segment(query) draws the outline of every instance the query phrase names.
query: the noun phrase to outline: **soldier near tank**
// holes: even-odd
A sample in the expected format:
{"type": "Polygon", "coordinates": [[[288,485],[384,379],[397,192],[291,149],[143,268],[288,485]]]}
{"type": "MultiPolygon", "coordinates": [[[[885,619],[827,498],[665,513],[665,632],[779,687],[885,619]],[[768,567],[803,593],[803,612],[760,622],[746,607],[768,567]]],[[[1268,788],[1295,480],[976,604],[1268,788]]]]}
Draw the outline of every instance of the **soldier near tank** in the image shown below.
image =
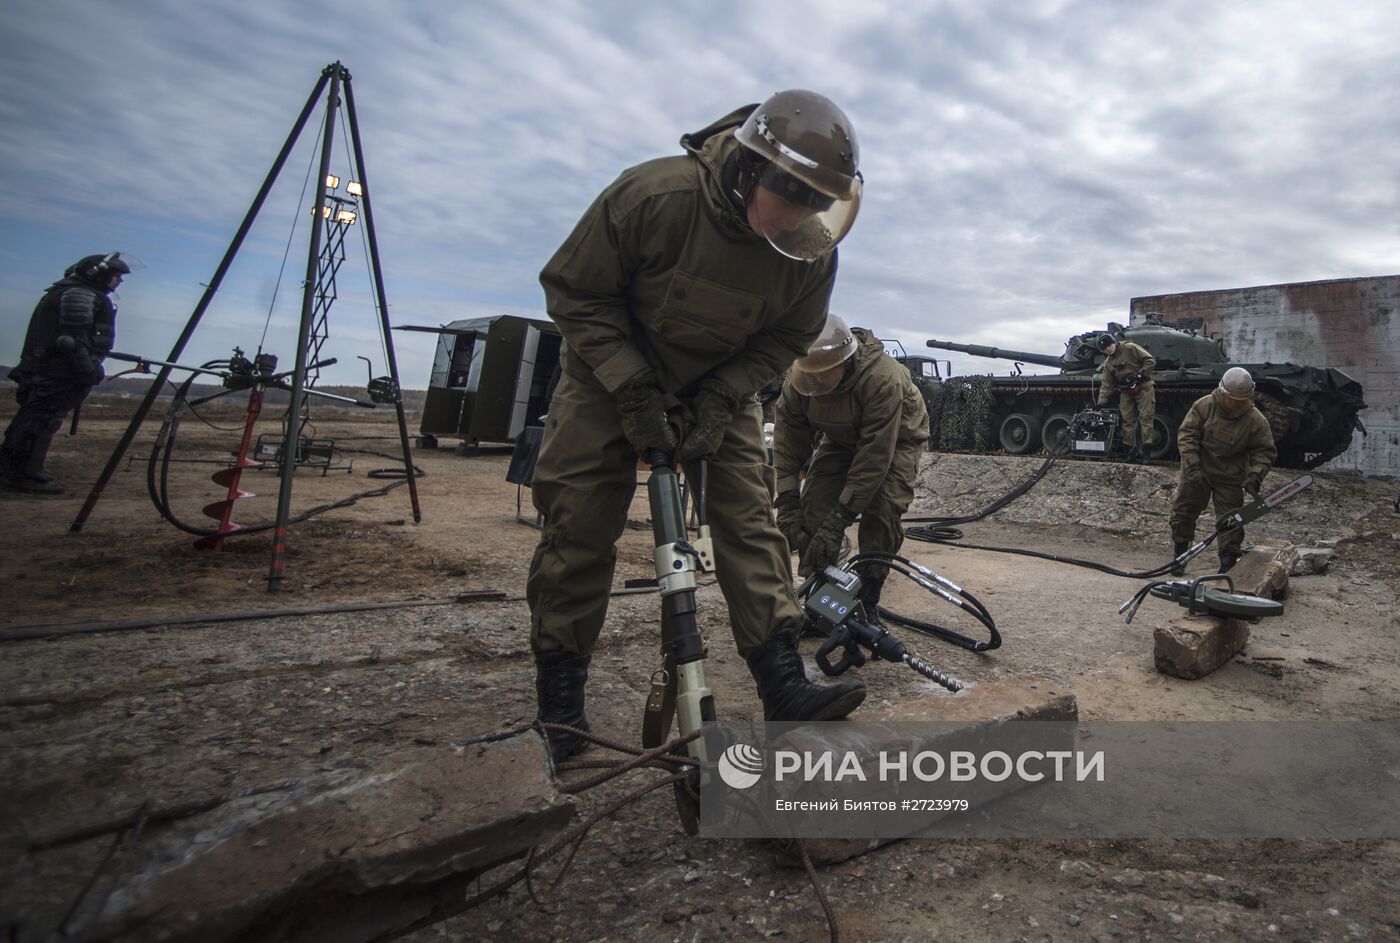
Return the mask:
{"type": "Polygon", "coordinates": [[[40,494],[63,494],[64,488],[44,467],[47,451],[69,412],[78,408],[94,387],[104,379],[103,361],[114,345],[116,308],[110,296],[133,268],[117,251],[101,255],[87,256],[67,268],[63,278],[51,285],[34,309],[25,338],[20,362],[8,376],[17,383],[16,398],[21,406],[6,430],[0,452],[0,485],[8,490],[40,494]]]}
{"type": "Polygon", "coordinates": [[[1152,445],[1154,440],[1155,392],[1153,373],[1156,361],[1152,354],[1143,347],[1130,341],[1121,342],[1111,334],[1104,334],[1099,337],[1097,346],[1106,356],[1102,366],[1102,378],[1098,399],[1098,406],[1108,406],[1115,392],[1119,393],[1119,401],[1123,442],[1128,448],[1128,460],[1135,463],[1144,459],[1144,450],[1152,445]]]}
{"type": "MultiPolygon", "coordinates": [[[[1263,480],[1278,454],[1268,421],[1254,405],[1255,382],[1247,370],[1234,366],[1225,372],[1217,389],[1195,401],[1179,427],[1180,476],[1170,516],[1175,556],[1180,556],[1193,542],[1198,516],[1213,499],[1216,518],[1243,507],[1245,492],[1257,499],[1263,480]]],[[[1244,533],[1242,527],[1221,535],[1219,547],[1220,573],[1228,572],[1239,559],[1244,533]]],[[[1184,567],[1178,564],[1172,574],[1184,576],[1184,567]]]]}
{"type": "MultiPolygon", "coordinates": [[[[783,372],[821,333],[837,268],[836,246],[855,220],[861,196],[857,141],[848,118],[828,99],[809,91],[787,91],[736,111],[681,139],[684,155],[652,160],[627,170],[597,198],[540,274],[548,310],[565,340],[560,382],[551,402],[531,492],[544,524],[527,581],[540,720],[588,729],[583,698],[590,658],[605,619],[616,554],[635,488],[637,459],[653,449],[676,455],[688,474],[709,457],[708,504],[717,571],[738,650],[748,660],[768,720],[805,721],[845,717],[865,696],[859,681],[825,687],[808,682],[795,646],[803,615],[792,588],[788,549],[771,516],[772,485],[755,393],[783,372]],[[679,409],[687,418],[679,430],[670,420],[679,409]]],[[[551,731],[550,750],[557,761],[585,747],[579,736],[551,731]]]]}
{"type": "MultiPolygon", "coordinates": [[[[882,344],[868,330],[850,329],[838,315],[829,315],[822,335],[789,372],[776,407],[773,446],[778,495],[775,501],[778,525],[792,549],[799,553],[799,575],[806,576],[836,562],[845,530],[859,518],[858,551],[897,553],[905,537],[900,521],[912,500],[919,462],[929,438],[927,409],[907,369],[885,353],[882,344]],[[811,461],[803,484],[799,475],[810,457],[811,461]],[[816,433],[822,438],[813,455],[816,433]]],[[[870,617],[878,619],[878,605],[888,568],[867,564],[858,570],[861,581],[860,597],[870,617]]]]}

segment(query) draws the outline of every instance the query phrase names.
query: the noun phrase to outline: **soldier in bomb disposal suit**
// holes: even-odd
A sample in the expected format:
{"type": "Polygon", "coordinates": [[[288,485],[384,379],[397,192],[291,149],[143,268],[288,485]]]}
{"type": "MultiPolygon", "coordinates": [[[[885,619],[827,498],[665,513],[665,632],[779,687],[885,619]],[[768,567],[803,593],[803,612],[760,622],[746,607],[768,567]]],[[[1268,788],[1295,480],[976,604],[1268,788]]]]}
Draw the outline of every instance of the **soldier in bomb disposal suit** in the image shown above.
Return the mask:
{"type": "Polygon", "coordinates": [[[87,256],[67,268],[63,278],[51,285],[35,308],[29,324],[19,365],[8,375],[18,383],[16,397],[21,406],[7,428],[0,451],[0,485],[8,490],[47,495],[64,494],[64,488],[44,466],[47,453],[67,414],[78,407],[105,375],[102,362],[114,345],[116,308],[110,297],[132,268],[119,252],[87,256]]]}

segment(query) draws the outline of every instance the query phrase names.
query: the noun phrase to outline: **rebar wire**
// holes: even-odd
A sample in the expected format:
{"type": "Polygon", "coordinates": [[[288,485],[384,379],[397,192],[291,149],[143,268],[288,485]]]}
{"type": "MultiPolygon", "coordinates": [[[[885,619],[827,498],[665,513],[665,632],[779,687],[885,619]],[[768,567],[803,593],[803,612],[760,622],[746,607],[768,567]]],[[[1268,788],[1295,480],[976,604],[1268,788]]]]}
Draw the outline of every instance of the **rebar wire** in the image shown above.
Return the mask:
{"type": "MultiPolygon", "coordinates": [[[[568,856],[550,884],[550,889],[555,888],[568,871],[582,843],[595,824],[668,784],[689,787],[690,772],[683,768],[657,779],[651,780],[605,806],[543,850],[532,849],[524,866],[486,889],[450,905],[435,907],[431,913],[409,924],[373,938],[369,943],[381,943],[397,939],[467,911],[496,897],[523,881],[531,901],[542,909],[547,909],[533,887],[533,871],[568,849],[568,856]]],[[[633,759],[612,761],[583,761],[574,766],[562,764],[555,770],[591,768],[606,763],[612,767],[608,771],[564,788],[569,793],[581,792],[650,764],[675,764],[681,768],[694,762],[677,750],[703,734],[696,731],[651,749],[642,749],[569,726],[535,722],[457,742],[457,746],[499,741],[535,729],[544,737],[551,730],[573,733],[595,744],[629,754],[633,759]]],[[[807,872],[826,917],[832,943],[839,943],[839,932],[835,914],[819,882],[809,855],[799,840],[798,845],[807,872]]]]}
{"type": "Polygon", "coordinates": [[[828,923],[830,939],[831,943],[839,943],[839,928],[834,911],[817,877],[813,863],[803,841],[799,839],[793,839],[798,850],[805,870],[810,880],[828,923]]]}
{"type": "MultiPolygon", "coordinates": [[[[150,800],[142,804],[115,835],[112,843],[94,871],[81,889],[55,930],[55,936],[66,940],[69,936],[69,925],[98,880],[108,869],[120,849],[124,858],[139,839],[149,818],[150,800]]],[[[100,913],[114,888],[109,888],[96,912],[100,913]]]]}

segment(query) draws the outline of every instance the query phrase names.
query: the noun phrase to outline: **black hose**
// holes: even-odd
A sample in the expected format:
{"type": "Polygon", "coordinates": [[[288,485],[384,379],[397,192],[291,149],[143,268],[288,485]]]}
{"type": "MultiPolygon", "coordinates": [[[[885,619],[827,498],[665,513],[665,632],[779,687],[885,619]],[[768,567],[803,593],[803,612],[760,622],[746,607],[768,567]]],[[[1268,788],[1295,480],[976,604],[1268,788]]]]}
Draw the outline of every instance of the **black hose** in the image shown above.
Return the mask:
{"type": "MultiPolygon", "coordinates": [[[[271,530],[276,526],[275,522],[244,526],[221,532],[216,528],[197,527],[178,519],[170,505],[168,482],[169,469],[180,424],[180,416],[190,387],[197,374],[192,374],[178,389],[161,429],[158,433],[147,467],[148,491],[156,508],[167,522],[186,533],[201,537],[218,536],[225,538],[260,533],[271,530]]],[[[401,469],[399,477],[386,486],[357,493],[335,501],[313,507],[289,518],[287,524],[301,523],[321,513],[355,504],[361,498],[382,496],[394,489],[408,483],[408,477],[401,469]]],[[[204,369],[221,364],[226,361],[212,361],[205,364],[204,369]]],[[[396,472],[395,468],[375,470],[382,473],[396,472]]],[[[383,478],[389,475],[371,473],[372,477],[383,478]]]]}
{"type": "MultiPolygon", "coordinates": [[[[1087,411],[1081,411],[1070,420],[1070,431],[1058,448],[1052,450],[1041,467],[1027,479],[980,511],[959,517],[904,517],[901,522],[922,525],[905,528],[905,535],[913,539],[943,544],[950,547],[1019,554],[1094,569],[1108,574],[1129,578],[1148,578],[1166,575],[1176,566],[1184,563],[1202,551],[1221,534],[1232,528],[1220,528],[1206,540],[1192,547],[1181,556],[1162,565],[1145,571],[1125,571],[1092,561],[1024,549],[959,543],[963,536],[962,531],[952,525],[974,522],[989,516],[1030,491],[1044,476],[1058,459],[1068,451],[1074,426],[1087,411]]],[[[904,618],[891,613],[892,621],[899,621],[904,618]]]]}
{"type": "Polygon", "coordinates": [[[865,552],[857,555],[843,565],[848,572],[859,566],[879,566],[903,576],[918,584],[928,592],[961,609],[987,628],[989,636],[986,640],[975,639],[947,627],[901,615],[879,606],[879,615],[890,621],[973,652],[985,652],[1000,648],[1002,638],[990,613],[980,601],[968,591],[914,561],[900,555],[881,552],[865,552]]]}

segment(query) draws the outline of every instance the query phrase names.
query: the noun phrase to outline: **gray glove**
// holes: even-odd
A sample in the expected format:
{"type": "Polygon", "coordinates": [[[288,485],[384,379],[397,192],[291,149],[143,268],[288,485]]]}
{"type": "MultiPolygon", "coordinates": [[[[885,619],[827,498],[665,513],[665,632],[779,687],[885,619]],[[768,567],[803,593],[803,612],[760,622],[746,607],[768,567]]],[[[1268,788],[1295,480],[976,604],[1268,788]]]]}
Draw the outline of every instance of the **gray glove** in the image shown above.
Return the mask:
{"type": "Polygon", "coordinates": [[[1251,474],[1246,477],[1243,483],[1244,490],[1252,497],[1256,499],[1259,497],[1262,484],[1262,476],[1257,474],[1251,474]]]}
{"type": "Polygon", "coordinates": [[[664,394],[656,383],[654,374],[649,369],[639,374],[618,390],[615,395],[625,437],[641,457],[651,450],[663,451],[669,456],[674,453],[679,443],[675,429],[667,420],[664,394]]]}

